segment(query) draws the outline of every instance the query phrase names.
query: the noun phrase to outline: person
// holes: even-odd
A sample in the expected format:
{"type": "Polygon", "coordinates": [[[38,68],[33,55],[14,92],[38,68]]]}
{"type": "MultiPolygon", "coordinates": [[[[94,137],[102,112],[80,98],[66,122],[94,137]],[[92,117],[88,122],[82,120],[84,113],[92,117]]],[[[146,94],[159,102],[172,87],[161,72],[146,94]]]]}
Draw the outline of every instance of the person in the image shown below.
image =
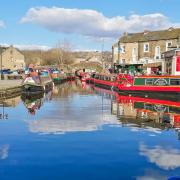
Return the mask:
{"type": "Polygon", "coordinates": [[[64,72],[62,68],[60,72],[62,73],[60,74],[64,74],[64,72]]]}

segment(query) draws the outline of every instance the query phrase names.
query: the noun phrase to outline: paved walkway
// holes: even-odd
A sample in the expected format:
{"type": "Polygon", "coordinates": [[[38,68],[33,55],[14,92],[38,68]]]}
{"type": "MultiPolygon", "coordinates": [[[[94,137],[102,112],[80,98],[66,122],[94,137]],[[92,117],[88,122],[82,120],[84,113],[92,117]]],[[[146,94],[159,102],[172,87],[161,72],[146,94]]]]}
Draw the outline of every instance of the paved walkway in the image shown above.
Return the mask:
{"type": "Polygon", "coordinates": [[[7,88],[11,88],[21,86],[22,80],[0,80],[0,90],[7,89],[7,88]]]}

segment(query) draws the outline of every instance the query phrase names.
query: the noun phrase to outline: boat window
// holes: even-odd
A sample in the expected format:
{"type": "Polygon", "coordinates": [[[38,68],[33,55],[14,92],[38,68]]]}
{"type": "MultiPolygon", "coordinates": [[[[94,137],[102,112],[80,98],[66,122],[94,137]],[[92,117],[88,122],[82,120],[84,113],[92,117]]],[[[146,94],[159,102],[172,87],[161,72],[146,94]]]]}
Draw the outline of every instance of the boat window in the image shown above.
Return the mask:
{"type": "Polygon", "coordinates": [[[153,85],[153,79],[146,79],[146,85],[153,85]]]}
{"type": "Polygon", "coordinates": [[[106,80],[107,81],[109,81],[109,77],[107,75],[106,80]]]}
{"type": "Polygon", "coordinates": [[[97,75],[95,75],[95,79],[99,79],[99,76],[97,75]]]}
{"type": "Polygon", "coordinates": [[[115,81],[115,77],[111,77],[111,80],[112,82],[115,81]]]}
{"type": "Polygon", "coordinates": [[[170,85],[180,85],[180,79],[170,79],[170,85]]]}

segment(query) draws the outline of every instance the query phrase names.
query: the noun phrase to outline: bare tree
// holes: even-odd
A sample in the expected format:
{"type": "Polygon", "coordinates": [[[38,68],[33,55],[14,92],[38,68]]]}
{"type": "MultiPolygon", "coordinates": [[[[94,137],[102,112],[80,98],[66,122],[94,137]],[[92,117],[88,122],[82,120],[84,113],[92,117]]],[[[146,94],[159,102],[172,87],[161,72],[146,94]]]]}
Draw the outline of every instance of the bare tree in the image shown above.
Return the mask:
{"type": "Polygon", "coordinates": [[[59,65],[70,64],[72,63],[74,58],[73,56],[72,49],[72,45],[69,41],[65,40],[63,42],[59,41],[58,42],[56,45],[56,47],[57,59],[59,65]]]}

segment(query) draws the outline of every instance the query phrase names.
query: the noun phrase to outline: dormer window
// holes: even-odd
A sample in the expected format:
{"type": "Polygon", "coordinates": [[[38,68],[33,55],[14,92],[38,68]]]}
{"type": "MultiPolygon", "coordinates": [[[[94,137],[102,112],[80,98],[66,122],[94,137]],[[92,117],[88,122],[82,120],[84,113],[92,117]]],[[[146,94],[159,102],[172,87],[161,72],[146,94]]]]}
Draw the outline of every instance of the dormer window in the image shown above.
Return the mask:
{"type": "Polygon", "coordinates": [[[144,52],[149,52],[149,43],[145,43],[144,46],[144,52]]]}

